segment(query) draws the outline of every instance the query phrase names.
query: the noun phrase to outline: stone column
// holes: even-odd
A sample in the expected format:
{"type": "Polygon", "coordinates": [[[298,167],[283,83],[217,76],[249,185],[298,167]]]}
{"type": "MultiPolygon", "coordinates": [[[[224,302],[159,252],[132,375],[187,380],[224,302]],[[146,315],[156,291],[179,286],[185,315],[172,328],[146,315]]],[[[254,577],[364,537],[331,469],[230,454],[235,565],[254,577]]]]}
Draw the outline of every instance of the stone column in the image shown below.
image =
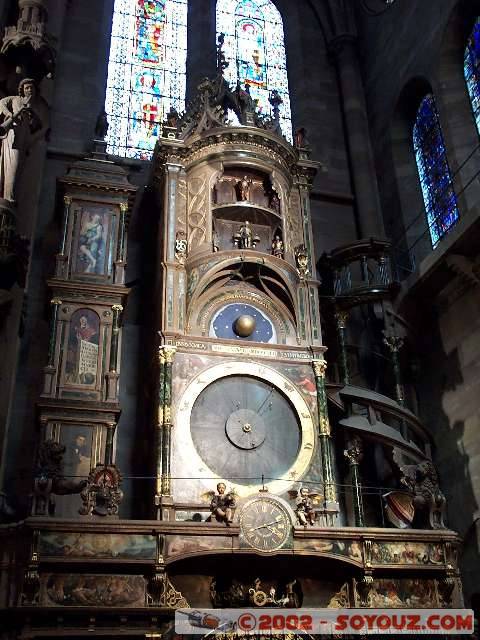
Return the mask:
{"type": "Polygon", "coordinates": [[[352,485],[353,502],[355,522],[355,526],[360,527],[365,527],[362,493],[362,492],[358,467],[363,455],[362,441],[358,437],[354,437],[348,444],[347,449],[343,451],[345,456],[348,460],[350,465],[352,485]]]}
{"type": "Polygon", "coordinates": [[[358,216],[359,234],[361,238],[374,236],[379,237],[384,237],[384,228],[380,205],[377,180],[370,137],[366,104],[361,71],[358,58],[355,36],[350,34],[336,36],[328,43],[336,64],[342,100],[347,142],[358,216]]]}
{"type": "Polygon", "coordinates": [[[339,347],[339,351],[341,375],[341,380],[345,386],[350,383],[348,361],[345,339],[346,325],[348,317],[348,313],[343,311],[335,313],[335,315],[339,347]]]}
{"type": "Polygon", "coordinates": [[[325,374],[327,366],[326,360],[322,359],[313,361],[313,366],[316,384],[317,396],[317,403],[319,426],[319,433],[322,462],[322,468],[326,509],[338,511],[338,503],[335,482],[334,463],[332,446],[331,441],[331,430],[328,416],[327,399],[325,385],[325,374]]]}
{"type": "Polygon", "coordinates": [[[205,77],[214,77],[216,73],[216,16],[215,11],[216,3],[209,0],[196,0],[188,3],[187,74],[187,101],[195,97],[197,87],[205,77]],[[203,54],[198,55],[199,51],[203,54]]]}

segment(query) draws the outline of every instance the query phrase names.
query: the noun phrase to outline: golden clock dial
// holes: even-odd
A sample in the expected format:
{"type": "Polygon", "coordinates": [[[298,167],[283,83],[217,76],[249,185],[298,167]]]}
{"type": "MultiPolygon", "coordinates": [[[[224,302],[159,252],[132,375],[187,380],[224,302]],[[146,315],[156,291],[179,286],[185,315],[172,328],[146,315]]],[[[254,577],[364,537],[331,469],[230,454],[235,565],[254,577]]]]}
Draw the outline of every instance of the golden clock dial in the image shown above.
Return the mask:
{"type": "Polygon", "coordinates": [[[291,529],[291,524],[289,515],[286,509],[276,499],[265,497],[258,497],[247,502],[242,509],[240,516],[240,527],[244,540],[252,547],[260,551],[267,552],[278,550],[285,544],[289,537],[291,529]]]}

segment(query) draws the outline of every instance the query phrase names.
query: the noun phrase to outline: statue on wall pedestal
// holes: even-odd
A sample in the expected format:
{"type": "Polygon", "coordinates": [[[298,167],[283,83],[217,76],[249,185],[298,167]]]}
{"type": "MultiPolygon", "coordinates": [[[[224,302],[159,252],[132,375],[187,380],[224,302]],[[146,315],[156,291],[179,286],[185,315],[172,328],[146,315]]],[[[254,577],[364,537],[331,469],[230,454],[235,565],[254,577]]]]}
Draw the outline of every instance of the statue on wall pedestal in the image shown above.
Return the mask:
{"type": "Polygon", "coordinates": [[[0,197],[13,203],[16,198],[16,187],[21,169],[26,157],[34,144],[45,136],[48,129],[49,111],[47,103],[39,94],[34,80],[27,78],[20,82],[17,96],[9,96],[0,100],[0,116],[4,118],[0,124],[1,151],[0,156],[0,197]]]}

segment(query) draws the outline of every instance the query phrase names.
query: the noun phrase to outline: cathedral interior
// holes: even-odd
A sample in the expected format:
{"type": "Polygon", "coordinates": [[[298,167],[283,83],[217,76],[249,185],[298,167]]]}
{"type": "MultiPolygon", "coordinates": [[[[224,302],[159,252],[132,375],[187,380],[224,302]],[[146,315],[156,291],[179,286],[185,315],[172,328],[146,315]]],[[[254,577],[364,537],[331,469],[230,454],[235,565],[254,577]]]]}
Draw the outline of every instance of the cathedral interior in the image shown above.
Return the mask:
{"type": "Polygon", "coordinates": [[[0,0],[0,504],[0,638],[171,638],[176,609],[263,607],[294,608],[472,608],[480,616],[480,254],[480,0],[0,0]]]}

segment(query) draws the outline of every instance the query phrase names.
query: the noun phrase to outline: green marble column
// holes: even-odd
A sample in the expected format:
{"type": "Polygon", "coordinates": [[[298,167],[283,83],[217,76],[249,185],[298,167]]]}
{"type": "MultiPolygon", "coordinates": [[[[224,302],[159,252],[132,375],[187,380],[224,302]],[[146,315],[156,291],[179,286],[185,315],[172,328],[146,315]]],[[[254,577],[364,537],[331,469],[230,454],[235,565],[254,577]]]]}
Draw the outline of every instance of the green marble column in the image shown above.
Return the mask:
{"type": "Polygon", "coordinates": [[[171,492],[171,442],[172,420],[172,375],[173,361],[176,350],[176,347],[166,346],[163,350],[165,362],[164,367],[164,392],[163,419],[162,456],[162,495],[170,496],[171,492]]]}
{"type": "Polygon", "coordinates": [[[337,495],[335,483],[335,479],[333,455],[331,440],[331,430],[328,415],[327,398],[325,386],[325,376],[327,365],[325,359],[313,360],[313,366],[316,382],[320,445],[321,449],[325,504],[326,508],[337,507],[337,495]]]}
{"type": "Polygon", "coordinates": [[[48,367],[54,367],[55,363],[55,355],[57,336],[57,326],[58,314],[59,308],[62,303],[61,299],[55,298],[51,299],[52,311],[50,334],[49,346],[48,355],[48,367]]]}
{"type": "Polygon", "coordinates": [[[351,442],[348,443],[347,448],[344,452],[345,457],[348,459],[350,465],[352,485],[353,503],[354,510],[355,526],[360,527],[365,527],[362,491],[359,470],[359,465],[363,455],[363,450],[361,440],[358,438],[353,438],[351,442]]]}

